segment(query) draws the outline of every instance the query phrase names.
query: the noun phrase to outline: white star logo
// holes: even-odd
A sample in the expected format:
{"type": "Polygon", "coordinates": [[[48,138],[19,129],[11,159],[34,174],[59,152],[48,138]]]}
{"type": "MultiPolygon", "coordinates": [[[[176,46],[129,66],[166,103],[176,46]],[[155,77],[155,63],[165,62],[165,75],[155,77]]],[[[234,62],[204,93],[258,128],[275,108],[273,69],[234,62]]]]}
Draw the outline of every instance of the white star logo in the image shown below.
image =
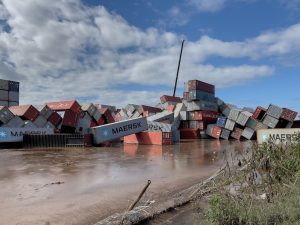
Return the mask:
{"type": "Polygon", "coordinates": [[[4,131],[0,131],[0,139],[6,139],[8,135],[7,132],[4,131]]]}
{"type": "Polygon", "coordinates": [[[263,134],[262,137],[263,141],[267,141],[268,139],[268,135],[267,134],[263,134]]]}
{"type": "Polygon", "coordinates": [[[104,130],[103,133],[103,134],[106,138],[109,134],[108,130],[104,130]]]}

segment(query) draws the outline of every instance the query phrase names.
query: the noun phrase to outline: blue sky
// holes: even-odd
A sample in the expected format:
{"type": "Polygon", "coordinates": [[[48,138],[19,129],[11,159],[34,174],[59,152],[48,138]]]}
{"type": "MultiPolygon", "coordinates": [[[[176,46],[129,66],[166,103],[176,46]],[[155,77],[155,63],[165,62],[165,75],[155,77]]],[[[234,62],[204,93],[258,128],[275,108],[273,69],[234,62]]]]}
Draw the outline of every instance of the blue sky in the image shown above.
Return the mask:
{"type": "Polygon", "coordinates": [[[162,1],[132,0],[67,0],[47,1],[25,0],[1,0],[0,5],[0,76],[5,79],[19,80],[21,84],[21,103],[41,104],[46,101],[77,98],[82,102],[91,102],[121,106],[131,103],[149,104],[154,105],[162,94],[171,94],[175,77],[181,41],[186,40],[178,85],[177,95],[182,95],[185,80],[198,79],[215,84],[217,88],[217,96],[232,104],[254,107],[258,105],[266,106],[270,103],[300,111],[300,93],[298,89],[300,81],[300,0],[166,0],[162,1]]]}

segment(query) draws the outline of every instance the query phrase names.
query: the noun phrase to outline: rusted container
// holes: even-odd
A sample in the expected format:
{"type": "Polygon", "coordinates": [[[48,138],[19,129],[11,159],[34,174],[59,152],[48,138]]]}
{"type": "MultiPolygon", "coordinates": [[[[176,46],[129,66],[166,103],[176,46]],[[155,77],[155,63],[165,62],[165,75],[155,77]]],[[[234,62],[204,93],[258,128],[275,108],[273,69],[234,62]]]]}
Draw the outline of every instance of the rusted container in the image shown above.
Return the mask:
{"type": "Polygon", "coordinates": [[[4,90],[8,91],[9,89],[9,81],[8,80],[4,80],[0,79],[0,90],[4,90]]]}
{"type": "Polygon", "coordinates": [[[172,96],[164,95],[160,97],[160,100],[162,104],[166,103],[167,102],[173,102],[180,103],[183,101],[179,98],[181,97],[172,96]]]}
{"type": "Polygon", "coordinates": [[[210,124],[207,126],[206,133],[206,134],[210,136],[211,137],[216,138],[214,139],[219,139],[221,134],[222,129],[215,124],[210,124]]]}
{"type": "Polygon", "coordinates": [[[255,130],[251,129],[252,128],[245,127],[242,133],[242,137],[243,137],[249,140],[253,139],[253,138],[255,134],[255,130]]]}
{"type": "Polygon", "coordinates": [[[227,118],[222,116],[219,116],[217,119],[217,123],[216,124],[220,127],[225,128],[227,118]]]}
{"type": "Polygon", "coordinates": [[[198,100],[202,100],[212,102],[216,102],[216,99],[214,94],[207,92],[199,90],[191,90],[189,93],[189,101],[198,100]]]}
{"type": "Polygon", "coordinates": [[[99,109],[99,111],[102,115],[105,120],[105,123],[113,123],[115,122],[110,110],[107,108],[103,108],[99,109]]]}
{"type": "Polygon", "coordinates": [[[198,80],[189,80],[188,83],[188,89],[189,91],[194,90],[199,90],[214,94],[215,94],[215,86],[198,80]]]}
{"type": "Polygon", "coordinates": [[[93,116],[98,109],[97,108],[94,104],[90,103],[86,104],[85,104],[81,106],[81,110],[87,112],[89,112],[87,113],[91,116],[93,116]]]}
{"type": "Polygon", "coordinates": [[[269,115],[266,115],[263,120],[262,123],[266,125],[271,128],[275,128],[277,125],[279,121],[279,120],[269,115]]]}
{"type": "Polygon", "coordinates": [[[189,101],[189,92],[183,92],[183,99],[187,101],[189,101]]]}
{"type": "Polygon", "coordinates": [[[189,121],[181,121],[180,124],[180,129],[181,129],[184,128],[182,129],[189,128],[189,121]]]}
{"type": "Polygon", "coordinates": [[[9,82],[8,86],[9,84],[8,90],[10,91],[19,92],[19,89],[20,83],[15,81],[9,81],[9,82]]]}
{"type": "Polygon", "coordinates": [[[39,115],[39,111],[34,107],[31,105],[24,105],[20,106],[15,106],[9,107],[9,110],[15,115],[20,117],[21,119],[26,120],[34,121],[38,116],[39,115]]]}
{"type": "Polygon", "coordinates": [[[220,138],[225,139],[223,140],[228,140],[230,136],[231,131],[224,128],[222,128],[220,138]]]}
{"type": "Polygon", "coordinates": [[[283,109],[275,105],[270,104],[267,110],[266,114],[276,119],[279,119],[283,111],[283,109]]]}
{"type": "Polygon", "coordinates": [[[202,121],[194,121],[190,120],[189,123],[189,128],[204,130],[206,128],[204,122],[202,121]]]}
{"type": "MultiPolygon", "coordinates": [[[[97,120],[97,125],[100,126],[105,124],[105,120],[103,116],[102,115],[98,121],[97,120]]],[[[91,125],[91,127],[92,127],[92,126],[91,125]]]]}
{"type": "Polygon", "coordinates": [[[4,124],[8,123],[12,118],[13,120],[14,114],[7,108],[9,107],[1,106],[0,107],[0,121],[4,124]]]}
{"type": "Polygon", "coordinates": [[[35,122],[33,122],[36,127],[41,128],[42,128],[46,125],[47,121],[42,115],[40,115],[33,121],[35,122]]]}
{"type": "Polygon", "coordinates": [[[66,110],[62,121],[62,126],[74,128],[76,128],[76,126],[78,122],[80,114],[81,113],[76,112],[72,110],[66,110]]]}
{"type": "Polygon", "coordinates": [[[243,129],[236,127],[235,127],[233,131],[232,133],[231,131],[231,137],[237,140],[240,140],[241,136],[243,132],[243,129]]]}
{"type": "Polygon", "coordinates": [[[8,101],[9,99],[9,92],[5,90],[0,90],[0,100],[3,101],[8,101]]]}
{"type": "Polygon", "coordinates": [[[180,135],[181,139],[198,139],[200,136],[200,130],[198,129],[193,129],[187,128],[189,129],[180,129],[180,135]]]}
{"type": "Polygon", "coordinates": [[[135,144],[154,145],[171,145],[173,144],[172,133],[170,132],[140,132],[140,133],[129,135],[124,137],[124,143],[129,144],[135,144]]]}
{"type": "Polygon", "coordinates": [[[265,115],[267,111],[268,110],[260,106],[258,106],[254,112],[252,116],[252,118],[256,119],[260,121],[262,120],[265,115]]]}
{"type": "Polygon", "coordinates": [[[235,126],[235,122],[233,120],[227,119],[226,121],[225,128],[228,130],[233,131],[235,126]]]}
{"type": "Polygon", "coordinates": [[[61,124],[62,120],[62,118],[57,112],[53,112],[49,118],[48,117],[48,121],[54,125],[56,127],[57,127],[61,124]]]}
{"type": "Polygon", "coordinates": [[[241,112],[240,112],[238,117],[236,123],[242,126],[245,126],[248,120],[252,115],[253,114],[247,111],[243,111],[241,112]]]}
{"type": "Polygon", "coordinates": [[[71,110],[71,111],[79,113],[81,111],[81,107],[77,101],[75,100],[71,100],[73,101],[67,101],[51,102],[45,104],[52,110],[55,111],[62,111],[71,110]]]}
{"type": "Polygon", "coordinates": [[[298,113],[287,108],[283,108],[283,109],[282,113],[280,117],[283,119],[288,120],[286,121],[293,122],[296,118],[298,113]]]}

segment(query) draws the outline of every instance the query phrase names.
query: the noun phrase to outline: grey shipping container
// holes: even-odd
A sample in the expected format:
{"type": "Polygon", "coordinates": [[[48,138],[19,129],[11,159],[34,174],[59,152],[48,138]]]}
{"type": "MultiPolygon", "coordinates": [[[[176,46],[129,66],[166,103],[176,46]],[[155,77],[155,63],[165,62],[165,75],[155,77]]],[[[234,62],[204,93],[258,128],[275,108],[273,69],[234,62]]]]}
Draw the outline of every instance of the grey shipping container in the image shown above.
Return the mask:
{"type": "Polygon", "coordinates": [[[93,116],[93,118],[97,121],[99,121],[101,117],[101,112],[100,114],[99,110],[96,110],[93,116]]]}
{"type": "Polygon", "coordinates": [[[11,81],[9,81],[9,89],[8,87],[9,91],[11,91],[19,92],[19,82],[11,81]]]}
{"type": "Polygon", "coordinates": [[[271,116],[277,119],[279,119],[283,111],[283,109],[275,105],[273,105],[271,104],[268,108],[266,114],[271,116]]]}
{"type": "Polygon", "coordinates": [[[231,131],[224,128],[223,127],[221,133],[220,138],[227,140],[229,139],[230,135],[230,133],[231,131]]]}
{"type": "Polygon", "coordinates": [[[167,132],[171,132],[172,130],[172,126],[171,124],[156,122],[151,121],[147,121],[148,127],[148,131],[156,131],[167,132]]]}
{"type": "Polygon", "coordinates": [[[83,113],[79,119],[77,124],[76,127],[76,132],[85,134],[89,132],[89,129],[91,124],[92,118],[88,112],[86,111],[87,112],[83,112],[83,113]]]}
{"type": "Polygon", "coordinates": [[[44,106],[43,107],[41,111],[40,110],[40,115],[41,115],[46,119],[47,119],[52,115],[53,111],[46,105],[44,106]]]}
{"type": "Polygon", "coordinates": [[[260,122],[258,122],[255,129],[256,131],[262,129],[267,129],[268,127],[268,126],[260,122]]]}
{"type": "Polygon", "coordinates": [[[48,121],[45,125],[44,128],[46,128],[54,130],[56,128],[52,123],[48,121]]]}
{"type": "Polygon", "coordinates": [[[257,140],[258,144],[262,144],[266,142],[271,142],[277,144],[293,142],[297,142],[299,134],[300,134],[300,129],[296,128],[295,129],[291,128],[292,129],[262,129],[258,131],[257,132],[257,140]]]}
{"type": "Polygon", "coordinates": [[[81,106],[81,109],[86,112],[89,112],[87,113],[91,116],[93,116],[97,110],[97,108],[94,104],[90,103],[86,104],[85,104],[81,106]]]}
{"type": "Polygon", "coordinates": [[[245,127],[242,133],[242,137],[247,138],[245,139],[251,140],[253,137],[255,133],[255,130],[252,129],[248,127],[245,127]]]}
{"type": "Polygon", "coordinates": [[[144,131],[148,129],[147,119],[143,117],[144,118],[132,119],[128,120],[109,124],[101,126],[94,127],[90,129],[92,134],[93,134],[94,144],[98,144],[116,139],[118,139],[127,135],[138,133],[144,131]]]}
{"type": "Polygon", "coordinates": [[[174,129],[173,131],[172,129],[172,138],[174,143],[179,143],[180,141],[180,131],[178,129],[174,129]]]}
{"type": "Polygon", "coordinates": [[[137,109],[131,117],[132,118],[138,118],[142,115],[141,114],[137,109]]]}
{"type": "Polygon", "coordinates": [[[19,102],[14,102],[10,101],[9,103],[8,101],[8,105],[9,107],[14,106],[19,106],[19,102]]]}
{"type": "Polygon", "coordinates": [[[26,128],[36,128],[37,126],[31,121],[25,121],[23,127],[26,128]]]}
{"type": "Polygon", "coordinates": [[[0,101],[0,106],[10,107],[9,106],[9,102],[7,101],[0,101]]]}
{"type": "Polygon", "coordinates": [[[24,123],[24,122],[20,117],[16,116],[12,119],[6,124],[3,126],[5,127],[18,128],[23,127],[24,123]]]}
{"type": "Polygon", "coordinates": [[[219,98],[216,98],[216,102],[218,106],[220,106],[224,104],[224,101],[219,98]]]}
{"type": "Polygon", "coordinates": [[[266,125],[271,128],[275,128],[279,121],[279,120],[269,115],[266,115],[263,119],[262,123],[266,125]]]}
{"type": "Polygon", "coordinates": [[[26,134],[33,134],[37,135],[37,134],[41,135],[52,134],[54,133],[53,129],[39,128],[34,128],[28,127],[30,128],[5,128],[1,127],[0,130],[0,134],[1,142],[22,142],[23,140],[23,135],[26,134]]]}
{"type": "Polygon", "coordinates": [[[8,96],[8,91],[4,90],[0,90],[0,100],[4,101],[8,101],[9,99],[8,100],[9,94],[8,96]]]}
{"type": "Polygon", "coordinates": [[[14,118],[14,114],[6,107],[4,106],[0,106],[0,121],[5,124],[9,122],[10,120],[14,118]]]}
{"type": "Polygon", "coordinates": [[[209,111],[218,112],[218,107],[216,103],[212,102],[203,101],[199,100],[201,101],[196,101],[188,102],[187,107],[187,111],[197,111],[195,110],[209,111]]]}
{"type": "Polygon", "coordinates": [[[245,126],[248,120],[252,115],[253,114],[247,111],[243,111],[241,112],[240,112],[236,122],[238,122],[236,123],[242,126],[245,126]]]}
{"type": "Polygon", "coordinates": [[[4,90],[8,91],[9,89],[9,81],[8,80],[4,80],[0,79],[0,90],[4,90]]]}
{"type": "Polygon", "coordinates": [[[247,122],[246,125],[246,127],[248,127],[254,130],[256,130],[256,129],[258,122],[257,120],[251,117],[250,117],[247,122]]]}
{"type": "Polygon", "coordinates": [[[36,127],[43,128],[47,122],[47,120],[41,115],[40,115],[34,120],[33,124],[34,123],[36,127]]]}
{"type": "Polygon", "coordinates": [[[19,102],[19,92],[17,92],[9,91],[8,96],[9,101],[15,102],[19,102]]]}
{"type": "Polygon", "coordinates": [[[119,113],[121,117],[121,120],[125,120],[129,118],[125,109],[121,109],[119,113]]]}
{"type": "Polygon", "coordinates": [[[235,126],[235,121],[228,119],[226,121],[225,128],[228,130],[233,131],[235,126]]]}
{"type": "Polygon", "coordinates": [[[169,123],[172,123],[174,120],[174,113],[169,111],[164,111],[159,113],[158,113],[152,116],[147,117],[147,120],[150,121],[158,122],[169,121],[169,123]]]}
{"type": "Polygon", "coordinates": [[[241,109],[233,108],[232,107],[229,111],[228,119],[230,119],[234,121],[237,121],[239,115],[241,111],[241,109]]]}
{"type": "Polygon", "coordinates": [[[189,101],[198,100],[202,100],[212,102],[216,102],[216,99],[214,94],[198,90],[191,90],[189,93],[189,101]]]}

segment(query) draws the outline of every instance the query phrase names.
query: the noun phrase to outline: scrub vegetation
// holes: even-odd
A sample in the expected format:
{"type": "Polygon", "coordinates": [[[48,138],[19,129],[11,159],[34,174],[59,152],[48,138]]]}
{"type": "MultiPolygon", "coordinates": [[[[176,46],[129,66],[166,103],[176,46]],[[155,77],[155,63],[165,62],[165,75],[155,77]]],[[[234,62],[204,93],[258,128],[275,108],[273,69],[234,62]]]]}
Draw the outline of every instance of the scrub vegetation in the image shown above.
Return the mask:
{"type": "MultiPolygon", "coordinates": [[[[300,140],[294,144],[276,145],[270,143],[262,146],[255,146],[253,150],[249,153],[248,157],[239,161],[237,168],[227,167],[221,177],[217,178],[214,184],[212,197],[210,201],[209,207],[205,215],[204,224],[209,225],[256,225],[295,224],[300,224],[300,140]]],[[[203,224],[203,220],[199,223],[203,224]]]]}

